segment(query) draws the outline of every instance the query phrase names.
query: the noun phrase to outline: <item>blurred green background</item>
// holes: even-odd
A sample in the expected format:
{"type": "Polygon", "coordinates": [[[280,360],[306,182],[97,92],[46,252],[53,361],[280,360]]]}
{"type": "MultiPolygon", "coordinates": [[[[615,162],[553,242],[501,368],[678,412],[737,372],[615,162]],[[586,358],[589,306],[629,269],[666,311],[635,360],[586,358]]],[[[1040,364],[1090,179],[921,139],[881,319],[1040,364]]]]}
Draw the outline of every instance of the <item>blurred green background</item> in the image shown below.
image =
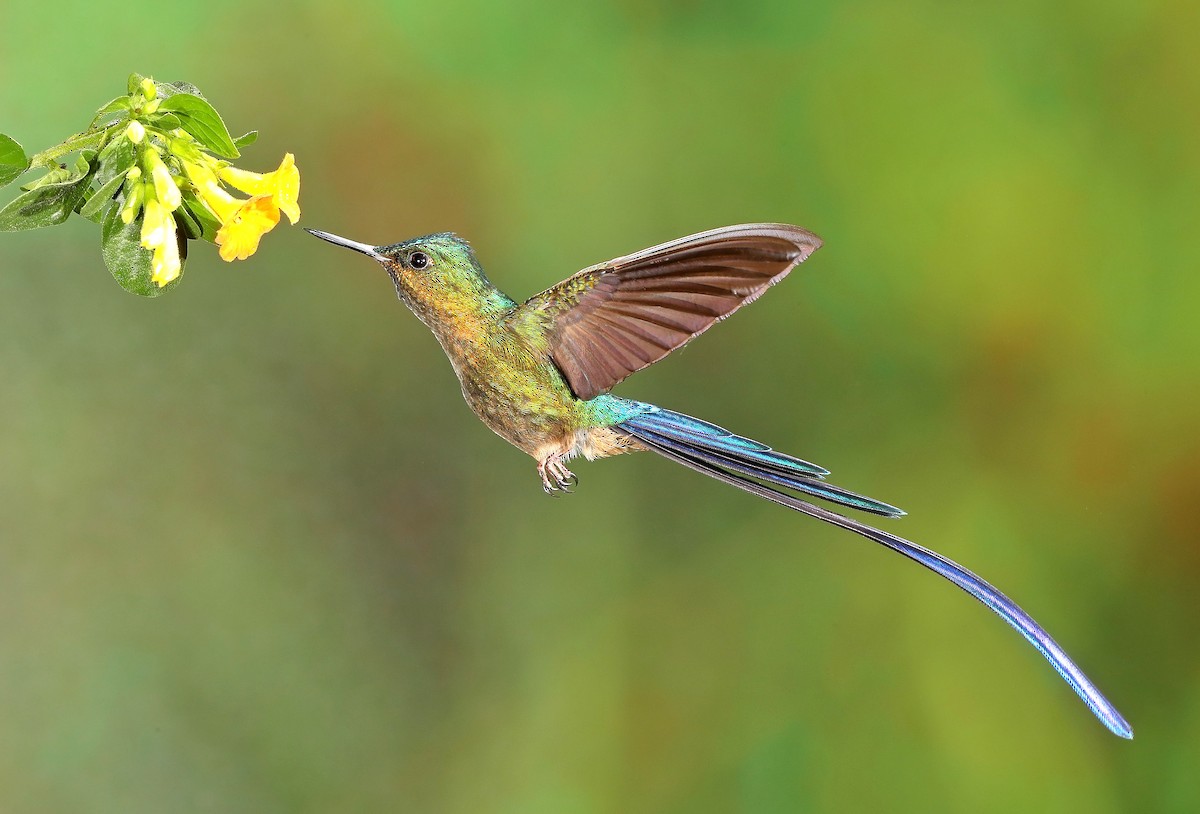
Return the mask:
{"type": "Polygon", "coordinates": [[[930,573],[868,542],[755,500],[649,455],[578,466],[582,489],[560,501],[543,496],[532,463],[472,417],[438,348],[371,263],[282,226],[249,262],[228,266],[199,244],[179,290],[154,302],[124,294],[104,269],[93,223],[0,238],[0,812],[401,812],[1186,811],[1200,810],[1200,435],[1198,6],[1193,2],[813,4],[463,2],[242,3],[57,5],[8,4],[0,54],[0,128],[35,151],[82,127],[133,71],[199,84],[236,132],[262,130],[242,165],[266,171],[292,150],[303,173],[303,224],[378,244],[449,228],[471,239],[495,282],[520,299],[591,263],[712,226],[756,220],[794,221],[823,235],[827,247],[755,306],[616,391],[716,421],[833,468],[838,482],[903,506],[911,516],[886,526],[947,554],[998,584],[1045,625],[1115,701],[1138,733],[1132,744],[1109,735],[1034,650],[983,608],[930,573]]]}

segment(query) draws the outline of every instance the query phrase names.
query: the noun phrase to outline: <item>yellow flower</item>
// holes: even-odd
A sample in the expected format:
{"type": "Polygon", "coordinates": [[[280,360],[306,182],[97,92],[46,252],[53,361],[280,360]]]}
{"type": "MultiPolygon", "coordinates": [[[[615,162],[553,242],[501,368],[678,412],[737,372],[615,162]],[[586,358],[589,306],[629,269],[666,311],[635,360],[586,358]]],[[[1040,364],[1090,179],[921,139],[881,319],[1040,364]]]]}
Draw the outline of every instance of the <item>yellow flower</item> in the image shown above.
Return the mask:
{"type": "Polygon", "coordinates": [[[223,189],[215,174],[206,166],[185,160],[184,165],[185,171],[200,198],[223,224],[232,218],[243,202],[231,196],[223,189]]]}
{"type": "Polygon", "coordinates": [[[252,198],[244,203],[230,219],[226,221],[216,235],[216,244],[220,246],[219,255],[226,261],[245,259],[256,251],[261,237],[278,223],[281,212],[271,197],[263,195],[252,198]]]}
{"type": "Polygon", "coordinates": [[[298,169],[295,165],[293,154],[287,152],[277,170],[264,174],[255,173],[228,166],[221,168],[219,172],[222,179],[230,185],[243,192],[253,196],[267,195],[272,198],[277,208],[286,214],[293,225],[299,220],[300,212],[298,201],[300,178],[298,169]]]}
{"type": "Polygon", "coordinates": [[[130,122],[125,132],[126,137],[134,144],[138,144],[145,138],[145,127],[140,122],[135,119],[130,122]]]}
{"type": "Polygon", "coordinates": [[[170,211],[157,199],[151,198],[145,203],[141,236],[141,246],[153,250],[151,280],[161,288],[179,276],[182,266],[179,255],[175,221],[170,211]]]}
{"type": "Polygon", "coordinates": [[[182,265],[179,254],[178,240],[173,232],[170,238],[154,251],[151,279],[160,288],[166,285],[178,277],[181,273],[182,265]]]}
{"type": "Polygon", "coordinates": [[[256,251],[261,237],[277,225],[281,211],[271,195],[257,195],[248,200],[234,198],[223,189],[214,173],[208,167],[185,161],[185,169],[200,198],[212,211],[222,225],[215,238],[222,259],[231,262],[236,259],[245,259],[256,251]]]}
{"type": "Polygon", "coordinates": [[[141,246],[150,249],[154,249],[166,241],[168,232],[174,232],[174,221],[167,209],[157,199],[151,198],[145,202],[141,236],[141,246]]]}

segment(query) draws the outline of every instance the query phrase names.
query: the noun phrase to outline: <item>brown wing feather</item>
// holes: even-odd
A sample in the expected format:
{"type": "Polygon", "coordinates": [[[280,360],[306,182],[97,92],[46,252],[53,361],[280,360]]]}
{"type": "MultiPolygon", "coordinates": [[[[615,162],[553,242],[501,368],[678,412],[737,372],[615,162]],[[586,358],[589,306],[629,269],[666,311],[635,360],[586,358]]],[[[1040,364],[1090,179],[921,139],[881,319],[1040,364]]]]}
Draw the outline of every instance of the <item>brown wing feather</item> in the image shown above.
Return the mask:
{"type": "Polygon", "coordinates": [[[663,244],[583,270],[526,303],[522,310],[539,313],[550,321],[548,335],[550,354],[578,398],[587,400],[607,391],[627,376],[659,360],[758,296],[821,246],[820,238],[798,227],[779,224],[749,224],[712,230],[663,244]]]}

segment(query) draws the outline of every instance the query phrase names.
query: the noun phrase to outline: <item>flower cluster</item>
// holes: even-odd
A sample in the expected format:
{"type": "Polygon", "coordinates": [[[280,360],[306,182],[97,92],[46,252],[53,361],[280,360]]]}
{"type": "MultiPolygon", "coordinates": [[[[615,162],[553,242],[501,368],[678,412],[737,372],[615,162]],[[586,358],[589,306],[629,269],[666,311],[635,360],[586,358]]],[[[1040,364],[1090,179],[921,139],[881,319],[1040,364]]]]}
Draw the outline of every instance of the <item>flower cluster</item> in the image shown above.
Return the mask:
{"type": "Polygon", "coordinates": [[[15,142],[0,134],[0,186],[32,167],[47,167],[46,176],[24,187],[25,193],[0,211],[0,231],[59,224],[75,211],[102,224],[105,260],[120,284],[132,292],[152,296],[182,276],[188,240],[204,239],[215,243],[223,260],[245,259],[257,250],[261,238],[278,224],[282,213],[294,224],[299,220],[299,174],[292,153],[286,154],[276,170],[260,174],[235,167],[229,162],[258,135],[252,132],[233,140],[219,115],[195,87],[184,83],[161,83],[136,75],[130,78],[128,93],[102,107],[88,130],[28,160],[15,142]],[[56,162],[70,151],[80,153],[74,172],[56,162]]]}
{"type": "MultiPolygon", "coordinates": [[[[142,212],[141,245],[153,251],[152,280],[159,288],[174,280],[182,272],[174,214],[183,204],[181,188],[191,187],[200,203],[220,225],[214,238],[223,260],[245,259],[256,251],[261,237],[278,223],[282,211],[294,225],[299,220],[299,173],[292,154],[287,153],[278,169],[265,175],[242,170],[205,152],[202,145],[183,126],[167,132],[157,131],[148,139],[144,123],[133,118],[123,135],[139,147],[140,159],[126,174],[130,188],[120,218],[129,224],[142,212]],[[223,188],[222,181],[252,197],[237,199],[223,188]],[[176,172],[163,160],[164,154],[176,172]]],[[[142,92],[148,103],[141,109],[151,115],[160,108],[157,85],[149,78],[142,80],[142,92]]]]}

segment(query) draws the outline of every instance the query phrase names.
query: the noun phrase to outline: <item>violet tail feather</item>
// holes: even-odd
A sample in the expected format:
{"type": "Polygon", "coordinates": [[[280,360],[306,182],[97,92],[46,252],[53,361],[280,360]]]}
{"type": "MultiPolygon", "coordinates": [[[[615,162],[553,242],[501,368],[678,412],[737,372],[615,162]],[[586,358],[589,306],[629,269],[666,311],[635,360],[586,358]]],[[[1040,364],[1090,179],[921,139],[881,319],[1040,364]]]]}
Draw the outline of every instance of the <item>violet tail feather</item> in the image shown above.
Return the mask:
{"type": "Polygon", "coordinates": [[[889,517],[904,515],[897,507],[831,485],[822,480],[827,470],[701,420],[650,405],[639,405],[647,410],[614,425],[647,448],[671,460],[747,492],[860,535],[892,549],[939,574],[984,604],[1020,633],[1052,665],[1102,723],[1116,735],[1131,740],[1133,730],[1118,711],[1048,633],[1018,605],[986,581],[960,565],[924,547],[775,489],[773,485],[845,506],[889,517]]]}

